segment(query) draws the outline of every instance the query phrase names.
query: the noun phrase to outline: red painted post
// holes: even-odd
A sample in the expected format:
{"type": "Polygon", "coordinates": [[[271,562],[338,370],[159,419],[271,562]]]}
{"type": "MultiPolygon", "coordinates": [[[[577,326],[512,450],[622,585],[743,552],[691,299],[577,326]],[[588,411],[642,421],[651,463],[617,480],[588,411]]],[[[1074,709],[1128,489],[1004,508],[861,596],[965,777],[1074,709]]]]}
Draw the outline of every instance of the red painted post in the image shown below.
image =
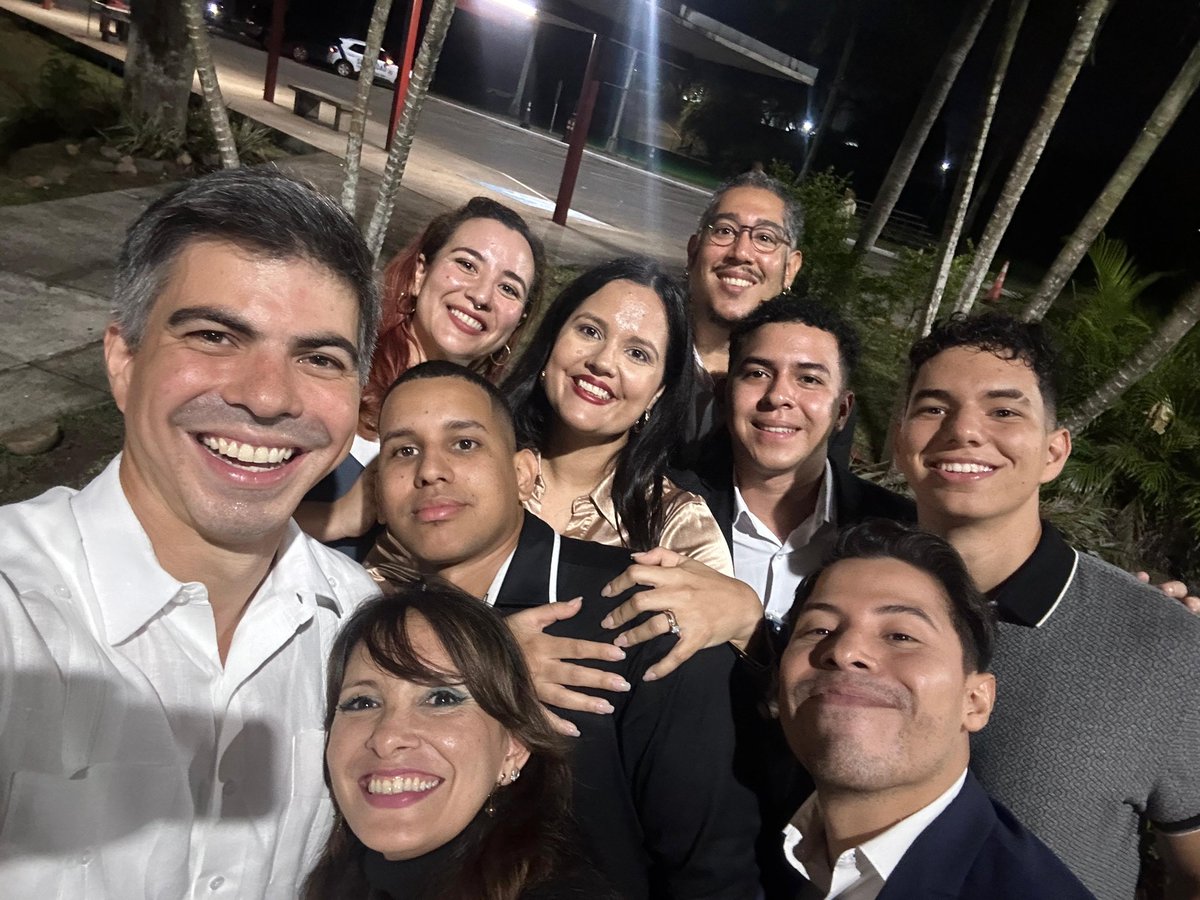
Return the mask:
{"type": "Polygon", "coordinates": [[[583,86],[574,119],[574,123],[552,221],[561,226],[565,226],[589,129],[592,114],[599,87],[597,76],[598,62],[602,43],[598,34],[594,34],[584,74],[583,86]]]}
{"type": "Polygon", "coordinates": [[[410,74],[415,57],[416,38],[420,21],[422,0],[411,0],[410,14],[406,32],[405,48],[396,83],[385,145],[385,150],[390,150],[393,138],[404,104],[410,79],[410,74]]]}
{"type": "Polygon", "coordinates": [[[268,39],[267,56],[267,64],[264,87],[264,99],[268,102],[274,102],[278,66],[282,47],[286,15],[287,4],[288,0],[273,0],[272,7],[272,15],[268,39]]]}

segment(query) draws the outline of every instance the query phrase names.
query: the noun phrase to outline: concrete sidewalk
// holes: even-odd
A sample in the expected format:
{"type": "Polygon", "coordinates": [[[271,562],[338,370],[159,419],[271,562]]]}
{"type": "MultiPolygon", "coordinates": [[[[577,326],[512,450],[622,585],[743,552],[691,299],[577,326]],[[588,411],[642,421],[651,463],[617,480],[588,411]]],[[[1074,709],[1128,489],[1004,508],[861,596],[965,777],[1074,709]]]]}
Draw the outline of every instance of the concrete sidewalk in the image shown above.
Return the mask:
{"type": "MultiPolygon", "coordinates": [[[[56,420],[62,414],[96,405],[109,397],[102,364],[101,341],[107,318],[113,272],[124,230],[164,188],[153,187],[123,190],[0,209],[0,397],[0,445],[8,434],[56,420]]],[[[476,181],[492,171],[451,154],[422,152],[414,142],[385,243],[383,260],[410,239],[431,217],[481,192],[476,181]]],[[[281,167],[309,180],[334,196],[340,195],[345,135],[291,114],[291,93],[282,87],[273,105],[261,99],[261,85],[221,82],[227,106],[322,152],[288,158],[281,167]]],[[[556,264],[584,264],[624,253],[650,253],[681,267],[683,245],[656,235],[572,225],[562,229],[543,215],[521,211],[546,243],[549,259],[556,264]]],[[[88,33],[86,15],[66,9],[44,10],[25,0],[0,0],[0,8],[104,54],[123,58],[125,48],[104,43],[88,33]]],[[[359,206],[361,219],[369,214],[386,157],[382,149],[385,123],[368,121],[359,206]]]]}

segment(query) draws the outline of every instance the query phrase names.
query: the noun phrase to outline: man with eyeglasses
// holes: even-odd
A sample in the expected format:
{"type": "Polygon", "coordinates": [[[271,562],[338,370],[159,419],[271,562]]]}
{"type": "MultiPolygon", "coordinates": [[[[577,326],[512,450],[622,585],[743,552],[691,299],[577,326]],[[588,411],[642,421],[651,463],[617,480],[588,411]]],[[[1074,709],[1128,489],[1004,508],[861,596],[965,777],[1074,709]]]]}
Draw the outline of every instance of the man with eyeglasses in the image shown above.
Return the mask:
{"type": "Polygon", "coordinates": [[[701,217],[696,232],[688,239],[687,272],[698,371],[695,415],[686,438],[696,440],[710,432],[721,421],[713,406],[728,369],[729,339],[732,327],[764,301],[789,290],[802,265],[803,255],[795,246],[803,226],[803,211],[781,182],[763,173],[751,171],[734,178],[717,188],[701,217]]]}

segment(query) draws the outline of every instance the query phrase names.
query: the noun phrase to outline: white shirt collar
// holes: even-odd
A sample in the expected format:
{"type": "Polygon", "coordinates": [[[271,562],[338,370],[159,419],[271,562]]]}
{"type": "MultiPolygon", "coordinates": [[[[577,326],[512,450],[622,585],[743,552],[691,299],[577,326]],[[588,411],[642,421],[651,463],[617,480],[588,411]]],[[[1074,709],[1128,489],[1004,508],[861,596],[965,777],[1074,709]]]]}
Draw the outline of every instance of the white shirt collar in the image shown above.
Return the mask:
{"type": "MultiPolygon", "coordinates": [[[[92,583],[104,625],[105,636],[111,646],[122,643],[143,627],[173,601],[183,602],[208,595],[205,585],[198,582],[180,583],[161,567],[146,532],[131,506],[120,484],[119,469],[122,454],[118,454],[102,473],[71,499],[92,583]]],[[[317,602],[329,607],[340,616],[344,611],[337,591],[318,590],[319,586],[336,586],[313,555],[312,548],[294,521],[290,521],[268,575],[254,595],[259,603],[272,596],[291,597],[301,606],[299,622],[310,618],[317,602]],[[286,585],[279,583],[276,572],[287,571],[286,585]]]]}
{"type": "MultiPolygon", "coordinates": [[[[857,858],[859,872],[866,875],[863,859],[884,883],[918,837],[954,800],[962,789],[967,773],[965,768],[961,775],[946,791],[925,807],[908,816],[880,834],[841,854],[839,861],[851,854],[857,858]]],[[[823,821],[818,797],[815,792],[806,800],[783,831],[784,855],[789,864],[818,887],[826,891],[829,885],[816,882],[829,869],[823,821]]],[[[825,896],[837,896],[826,892],[825,896]]]]}
{"type": "Polygon", "coordinates": [[[516,550],[516,545],[506,558],[498,570],[482,599],[488,606],[494,606],[501,590],[502,585],[515,556],[516,550]]]}
{"type": "Polygon", "coordinates": [[[833,475],[831,463],[826,459],[813,513],[796,527],[784,542],[780,542],[774,534],[748,507],[735,480],[734,487],[734,528],[744,533],[770,540],[780,546],[787,545],[794,549],[806,546],[814,533],[825,524],[836,525],[836,512],[834,508],[832,483],[833,475]]]}

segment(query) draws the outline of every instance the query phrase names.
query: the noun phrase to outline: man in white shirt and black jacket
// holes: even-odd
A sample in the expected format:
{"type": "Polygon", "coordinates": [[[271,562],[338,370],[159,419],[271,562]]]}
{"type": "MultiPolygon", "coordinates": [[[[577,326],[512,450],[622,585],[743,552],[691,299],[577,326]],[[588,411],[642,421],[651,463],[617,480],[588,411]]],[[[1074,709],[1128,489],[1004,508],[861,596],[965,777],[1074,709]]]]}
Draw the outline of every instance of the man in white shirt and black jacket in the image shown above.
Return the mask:
{"type": "Polygon", "coordinates": [[[955,551],[940,538],[899,523],[877,519],[842,532],[824,567],[801,586],[792,613],[792,636],[781,661],[779,698],[782,722],[790,745],[814,779],[816,790],[794,815],[781,837],[782,870],[794,884],[778,896],[864,900],[923,897],[1068,900],[1092,896],[1063,864],[1001,805],[991,800],[968,770],[971,735],[985,728],[996,697],[996,680],[989,672],[995,617],[955,551]]]}

